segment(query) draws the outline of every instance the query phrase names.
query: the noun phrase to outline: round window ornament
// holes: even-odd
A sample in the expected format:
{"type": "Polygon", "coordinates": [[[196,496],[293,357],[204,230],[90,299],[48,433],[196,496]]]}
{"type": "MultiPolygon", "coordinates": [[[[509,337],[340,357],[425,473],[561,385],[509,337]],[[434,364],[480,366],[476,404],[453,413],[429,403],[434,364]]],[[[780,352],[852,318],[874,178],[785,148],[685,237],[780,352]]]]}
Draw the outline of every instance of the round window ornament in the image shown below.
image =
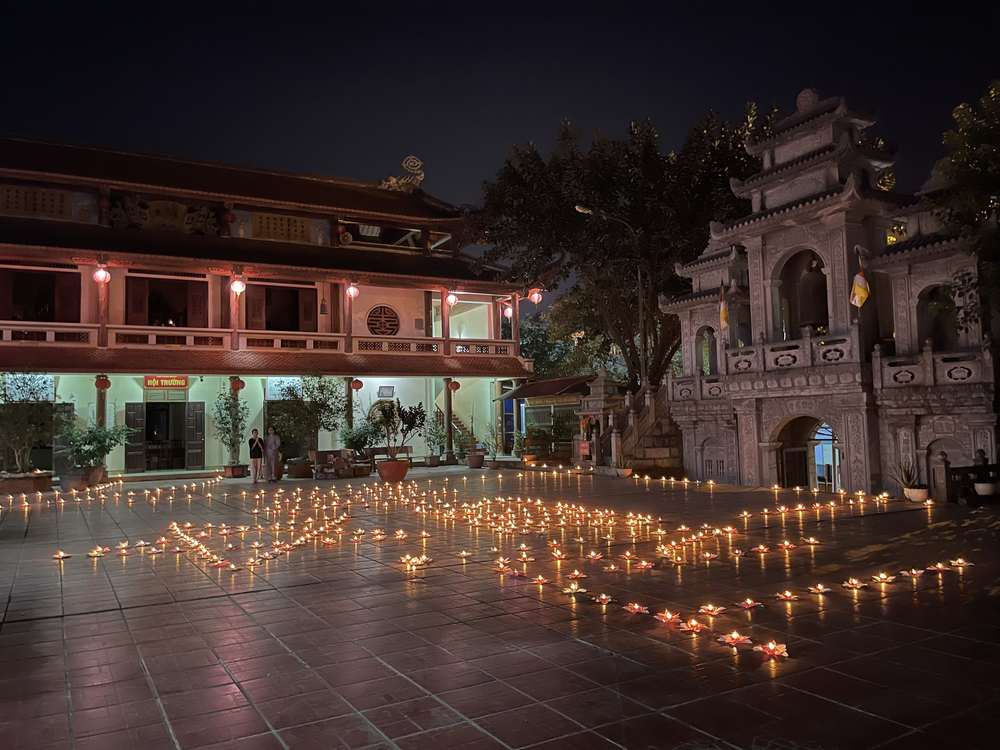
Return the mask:
{"type": "Polygon", "coordinates": [[[370,333],[375,336],[393,336],[399,333],[400,327],[400,321],[398,313],[390,307],[386,305],[377,305],[370,310],[367,317],[367,326],[370,333]]]}

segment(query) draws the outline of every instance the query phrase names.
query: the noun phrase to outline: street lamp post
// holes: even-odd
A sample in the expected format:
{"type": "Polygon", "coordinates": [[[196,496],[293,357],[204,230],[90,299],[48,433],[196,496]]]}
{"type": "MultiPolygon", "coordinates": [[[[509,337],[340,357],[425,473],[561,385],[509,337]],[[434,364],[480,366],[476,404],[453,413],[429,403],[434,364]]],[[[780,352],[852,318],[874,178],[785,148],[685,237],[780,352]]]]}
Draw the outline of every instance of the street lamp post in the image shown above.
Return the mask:
{"type": "Polygon", "coordinates": [[[646,361],[646,339],[644,323],[644,313],[645,301],[642,284],[641,260],[638,256],[639,246],[639,232],[624,220],[609,215],[602,211],[578,204],[574,208],[579,213],[590,216],[595,216],[604,220],[616,222],[625,227],[631,235],[637,251],[637,288],[639,299],[639,305],[638,316],[639,320],[640,354],[639,366],[640,372],[640,386],[647,382],[646,361]]]}

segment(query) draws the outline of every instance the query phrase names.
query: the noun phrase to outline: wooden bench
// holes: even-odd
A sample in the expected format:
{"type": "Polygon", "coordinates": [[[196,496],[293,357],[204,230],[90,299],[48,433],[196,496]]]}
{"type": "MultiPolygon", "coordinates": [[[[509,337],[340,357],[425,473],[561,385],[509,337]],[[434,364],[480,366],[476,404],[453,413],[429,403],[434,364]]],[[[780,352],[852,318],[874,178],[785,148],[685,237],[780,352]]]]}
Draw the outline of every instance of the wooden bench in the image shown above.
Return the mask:
{"type": "MultiPolygon", "coordinates": [[[[424,459],[415,459],[413,455],[413,445],[402,446],[397,453],[397,460],[407,460],[409,465],[413,466],[415,460],[420,462],[424,459]]],[[[372,457],[373,461],[380,457],[388,458],[388,449],[384,446],[380,446],[368,450],[372,457]]]]}

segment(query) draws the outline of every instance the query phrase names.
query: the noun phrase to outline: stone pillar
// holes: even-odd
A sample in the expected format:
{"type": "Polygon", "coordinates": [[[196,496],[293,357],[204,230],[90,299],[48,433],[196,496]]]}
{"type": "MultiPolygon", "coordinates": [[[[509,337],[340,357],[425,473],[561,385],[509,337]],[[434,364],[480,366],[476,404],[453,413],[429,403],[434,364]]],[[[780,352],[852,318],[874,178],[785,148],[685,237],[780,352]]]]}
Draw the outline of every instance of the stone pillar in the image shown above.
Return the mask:
{"type": "MultiPolygon", "coordinates": [[[[450,308],[446,301],[447,291],[442,289],[438,291],[441,301],[442,327],[443,348],[444,348],[443,354],[448,355],[452,354],[451,345],[450,322],[450,308]]],[[[450,404],[450,391],[447,397],[450,404]]]]}
{"type": "Polygon", "coordinates": [[[453,414],[452,398],[453,392],[450,387],[453,378],[447,377],[444,380],[445,387],[444,392],[444,416],[446,431],[445,460],[445,464],[450,465],[457,464],[454,449],[453,414]]]}
{"type": "MultiPolygon", "coordinates": [[[[96,400],[96,425],[99,427],[106,427],[107,400],[106,399],[107,393],[106,389],[97,387],[96,400]]],[[[97,375],[97,382],[106,379],[106,375],[97,375]]]]}
{"type": "Polygon", "coordinates": [[[354,424],[354,391],[351,385],[353,378],[351,377],[344,377],[345,385],[345,395],[346,399],[345,410],[346,412],[345,417],[348,428],[353,428],[354,424]]]}
{"type": "Polygon", "coordinates": [[[98,283],[98,321],[99,325],[98,336],[98,347],[108,347],[109,298],[109,283],[98,283]]]}
{"type": "Polygon", "coordinates": [[[240,317],[240,295],[235,292],[232,288],[232,284],[236,277],[231,275],[229,286],[229,307],[230,317],[229,321],[230,335],[230,349],[233,351],[238,351],[240,347],[239,337],[240,317]]]}
{"type": "Polygon", "coordinates": [[[779,469],[779,463],[781,460],[781,451],[783,443],[779,441],[760,441],[759,446],[763,459],[763,473],[760,484],[761,486],[770,487],[778,483],[779,469]]]}

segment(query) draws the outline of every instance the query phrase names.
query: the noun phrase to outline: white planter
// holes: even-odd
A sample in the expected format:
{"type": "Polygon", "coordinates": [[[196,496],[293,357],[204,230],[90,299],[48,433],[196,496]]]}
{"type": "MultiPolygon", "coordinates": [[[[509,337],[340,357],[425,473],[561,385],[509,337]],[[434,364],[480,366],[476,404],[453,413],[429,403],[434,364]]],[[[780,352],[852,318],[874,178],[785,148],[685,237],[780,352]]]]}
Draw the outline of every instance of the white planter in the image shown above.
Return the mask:
{"type": "Polygon", "coordinates": [[[928,497],[928,489],[904,488],[903,492],[905,497],[913,502],[924,503],[928,497]]]}
{"type": "Polygon", "coordinates": [[[632,468],[616,468],[616,472],[619,477],[625,478],[630,476],[632,472],[632,468]]]}
{"type": "Polygon", "coordinates": [[[975,491],[978,496],[991,496],[997,493],[997,483],[993,482],[976,482],[974,485],[975,491]]]}

